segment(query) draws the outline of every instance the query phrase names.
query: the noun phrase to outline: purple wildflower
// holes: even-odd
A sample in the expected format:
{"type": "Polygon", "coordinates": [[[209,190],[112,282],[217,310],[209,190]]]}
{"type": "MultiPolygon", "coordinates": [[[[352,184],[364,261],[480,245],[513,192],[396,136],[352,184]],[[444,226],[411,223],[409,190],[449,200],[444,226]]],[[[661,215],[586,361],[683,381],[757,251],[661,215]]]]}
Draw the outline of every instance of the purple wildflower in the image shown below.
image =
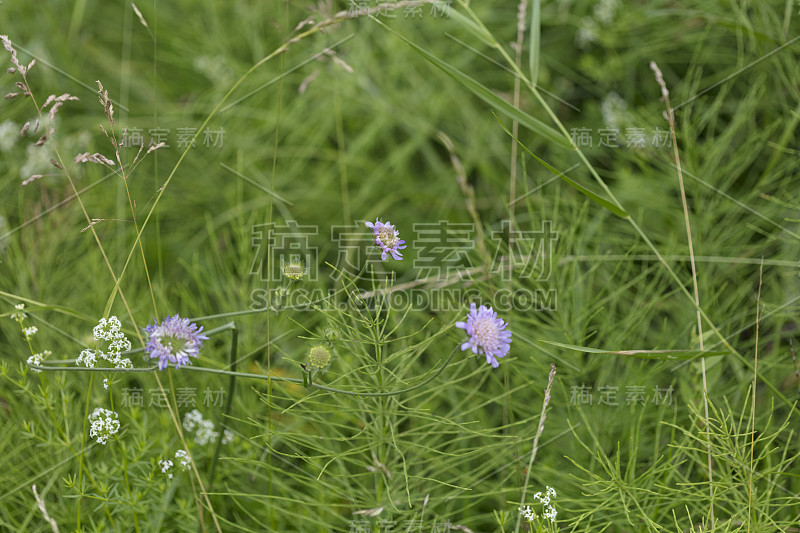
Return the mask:
{"type": "Polygon", "coordinates": [[[509,353],[512,332],[504,330],[509,325],[497,317],[497,313],[490,307],[482,306],[477,310],[475,303],[471,303],[470,310],[466,322],[456,322],[455,327],[466,330],[470,338],[461,345],[462,352],[470,347],[475,354],[485,353],[487,363],[491,364],[493,368],[497,368],[499,364],[496,358],[501,358],[509,353]]]}
{"type": "Polygon", "coordinates": [[[189,356],[197,358],[203,341],[208,340],[207,336],[201,335],[204,327],[199,327],[194,323],[190,323],[188,318],[180,318],[177,314],[173,317],[167,317],[160,325],[156,322],[144,329],[151,335],[144,351],[149,353],[151,359],[159,359],[158,365],[160,370],[166,369],[169,363],[173,363],[177,368],[190,363],[189,356]]]}
{"type": "Polygon", "coordinates": [[[393,225],[389,221],[382,223],[376,218],[375,224],[366,221],[365,225],[373,229],[376,244],[382,249],[381,259],[385,261],[387,258],[387,254],[391,254],[395,260],[401,260],[402,256],[399,251],[406,248],[404,240],[399,239],[399,233],[393,225]]]}

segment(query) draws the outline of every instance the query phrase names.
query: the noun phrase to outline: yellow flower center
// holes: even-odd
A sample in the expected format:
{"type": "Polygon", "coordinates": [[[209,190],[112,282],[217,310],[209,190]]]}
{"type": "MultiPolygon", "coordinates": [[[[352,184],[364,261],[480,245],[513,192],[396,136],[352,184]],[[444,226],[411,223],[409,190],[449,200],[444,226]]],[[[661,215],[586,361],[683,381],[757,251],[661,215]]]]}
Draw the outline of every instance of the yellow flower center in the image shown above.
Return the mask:
{"type": "Polygon", "coordinates": [[[382,226],[378,232],[378,236],[383,244],[388,248],[394,248],[398,241],[397,234],[394,230],[386,226],[382,226]]]}

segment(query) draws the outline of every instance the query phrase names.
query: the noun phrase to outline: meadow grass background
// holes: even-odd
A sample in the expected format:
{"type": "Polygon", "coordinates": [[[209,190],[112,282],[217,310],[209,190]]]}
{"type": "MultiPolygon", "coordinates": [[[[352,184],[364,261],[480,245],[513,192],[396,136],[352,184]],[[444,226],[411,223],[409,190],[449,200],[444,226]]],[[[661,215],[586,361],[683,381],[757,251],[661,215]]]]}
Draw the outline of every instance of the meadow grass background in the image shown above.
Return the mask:
{"type": "MultiPolygon", "coordinates": [[[[199,322],[209,330],[235,319],[239,331],[238,370],[298,378],[307,350],[332,322],[343,331],[324,381],[352,391],[402,390],[447,358],[464,334],[452,326],[467,309],[370,311],[322,309],[247,313],[266,281],[252,273],[254,226],[290,220],[320,229],[311,239],[318,278],[302,288],[341,288],[331,267],[339,256],[329,228],[389,218],[409,244],[404,260],[384,266],[389,285],[416,281],[413,224],[475,221],[439,131],[450,137],[475,195],[474,206],[490,255],[508,253],[489,236],[513,216],[515,227],[535,232],[548,220],[559,235],[548,279],[475,274],[470,285],[489,306],[500,290],[556,290],[556,308],[500,310],[514,335],[510,354],[497,370],[460,351],[439,378],[412,392],[386,398],[344,396],[284,383],[238,379],[229,417],[203,403],[203,391],[229,388],[228,377],[179,370],[160,375],[166,388],[193,387],[203,415],[234,430],[235,440],[219,450],[214,482],[207,478],[215,447],[188,442],[222,531],[385,531],[421,520],[421,530],[513,531],[551,363],[558,369],[525,503],[546,486],[557,488],[558,531],[800,531],[798,391],[788,340],[797,338],[799,240],[797,123],[800,118],[797,9],[793,2],[619,2],[541,2],[538,81],[547,102],[566,129],[591,128],[594,146],[581,149],[631,218],[620,218],[572,188],[520,149],[514,207],[509,210],[512,142],[488,106],[379,23],[366,17],[344,21],[303,39],[250,74],[207,126],[225,132],[222,147],[204,147],[202,133],[156,204],[156,194],[178,162],[177,128],[198,128],[240,76],[291,37],[299,22],[349,9],[345,2],[158,2],[137,4],[148,26],[144,27],[129,4],[91,1],[35,3],[5,0],[0,5],[0,29],[19,47],[21,59],[40,58],[28,76],[37,101],[66,91],[81,98],[60,110],[54,141],[35,149],[31,136],[0,145],[0,281],[3,376],[0,386],[0,530],[49,531],[30,489],[34,482],[61,530],[216,531],[191,472],[163,476],[155,463],[182,446],[167,409],[120,407],[123,388],[158,388],[153,374],[120,375],[112,390],[123,428],[118,442],[92,447],[83,429],[85,404],[108,407],[109,393],[87,373],[31,373],[25,362],[31,351],[10,315],[16,302],[26,301],[35,350],[50,349],[55,359],[76,358],[109,303],[115,285],[67,178],[51,175],[20,189],[28,175],[56,171],[39,152],[56,149],[68,160],[80,152],[114,153],[98,127],[105,122],[94,84],[99,78],[115,102],[117,128],[169,128],[168,146],[150,155],[127,180],[138,223],[156,206],[121,284],[132,318],[117,295],[110,304],[131,338],[157,316],[219,317],[199,322]],[[669,130],[650,60],[662,68],[676,116],[704,320],[704,349],[726,353],[706,360],[716,525],[709,527],[710,507],[701,361],[652,360],[574,351],[541,340],[605,349],[700,350],[684,215],[671,145],[651,146],[654,129],[669,130]],[[626,128],[645,128],[647,147],[624,148],[626,128]],[[599,146],[598,128],[620,128],[619,148],[599,146]],[[617,406],[599,405],[598,387],[618,387],[617,406]],[[626,405],[626,387],[645,387],[646,405],[626,405]],[[654,405],[653,387],[674,388],[670,404],[654,405]],[[592,387],[593,405],[574,401],[576,387],[592,387]],[[756,349],[758,374],[753,422],[751,397],[756,349]],[[329,46],[337,55],[307,61],[329,46]],[[78,487],[81,453],[86,470],[78,487]],[[656,257],[660,252],[679,283],[656,257]]],[[[515,79],[501,56],[456,17],[433,17],[427,5],[421,17],[377,20],[512,103],[515,79]]],[[[99,165],[84,164],[70,171],[95,230],[115,274],[121,271],[137,237],[124,183],[99,165]]],[[[518,138],[537,156],[606,199],[606,194],[574,152],[521,127],[518,138]]],[[[510,56],[517,33],[517,2],[472,2],[470,7],[510,56]]],[[[230,334],[208,340],[195,366],[227,368],[230,334]]],[[[0,119],[20,126],[36,114],[29,99],[3,100],[0,119]]],[[[554,127],[539,102],[523,87],[519,108],[554,127]]],[[[468,260],[477,268],[488,264],[477,245],[468,260]]],[[[528,74],[529,35],[526,31],[522,65],[528,74]]],[[[5,93],[19,77],[2,76],[5,93]]]]}

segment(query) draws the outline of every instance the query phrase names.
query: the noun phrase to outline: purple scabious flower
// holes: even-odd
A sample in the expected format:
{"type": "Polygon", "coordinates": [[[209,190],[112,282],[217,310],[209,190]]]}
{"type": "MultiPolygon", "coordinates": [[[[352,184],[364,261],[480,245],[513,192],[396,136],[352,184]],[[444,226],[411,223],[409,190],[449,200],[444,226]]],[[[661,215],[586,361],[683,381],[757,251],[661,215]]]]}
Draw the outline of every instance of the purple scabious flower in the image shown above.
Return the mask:
{"type": "Polygon", "coordinates": [[[456,322],[455,327],[466,330],[470,338],[461,345],[462,352],[470,347],[475,354],[485,354],[487,363],[491,364],[493,368],[497,368],[499,364],[496,357],[502,358],[509,353],[512,332],[504,330],[509,325],[497,317],[497,313],[491,308],[482,305],[477,310],[475,303],[471,303],[466,322],[456,322]]]}
{"type": "Polygon", "coordinates": [[[387,258],[387,254],[391,254],[395,260],[402,260],[402,256],[399,251],[406,248],[405,241],[399,238],[399,233],[395,227],[390,222],[382,223],[376,218],[375,223],[365,222],[366,226],[372,228],[376,244],[380,247],[382,251],[381,257],[384,262],[387,258]]]}
{"type": "Polygon", "coordinates": [[[160,370],[166,369],[169,363],[174,363],[177,369],[184,365],[190,364],[189,356],[197,358],[203,341],[208,340],[207,336],[201,335],[204,327],[199,327],[194,323],[190,323],[188,318],[180,318],[177,314],[173,317],[168,317],[159,325],[156,320],[153,325],[147,326],[145,329],[150,336],[149,340],[145,348],[151,359],[159,359],[158,365],[160,370]]]}

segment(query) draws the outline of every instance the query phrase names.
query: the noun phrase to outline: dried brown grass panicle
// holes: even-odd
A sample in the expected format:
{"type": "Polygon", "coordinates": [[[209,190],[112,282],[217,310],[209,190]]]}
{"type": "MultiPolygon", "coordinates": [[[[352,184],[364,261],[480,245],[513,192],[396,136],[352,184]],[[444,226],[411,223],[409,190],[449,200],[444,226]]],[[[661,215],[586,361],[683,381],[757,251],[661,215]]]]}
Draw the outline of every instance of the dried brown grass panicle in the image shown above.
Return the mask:
{"type": "Polygon", "coordinates": [[[101,104],[103,105],[105,114],[109,122],[112,127],[114,126],[114,120],[113,116],[114,112],[112,103],[108,96],[108,91],[104,90],[104,88],[100,80],[96,80],[98,87],[99,99],[101,104]]]}

